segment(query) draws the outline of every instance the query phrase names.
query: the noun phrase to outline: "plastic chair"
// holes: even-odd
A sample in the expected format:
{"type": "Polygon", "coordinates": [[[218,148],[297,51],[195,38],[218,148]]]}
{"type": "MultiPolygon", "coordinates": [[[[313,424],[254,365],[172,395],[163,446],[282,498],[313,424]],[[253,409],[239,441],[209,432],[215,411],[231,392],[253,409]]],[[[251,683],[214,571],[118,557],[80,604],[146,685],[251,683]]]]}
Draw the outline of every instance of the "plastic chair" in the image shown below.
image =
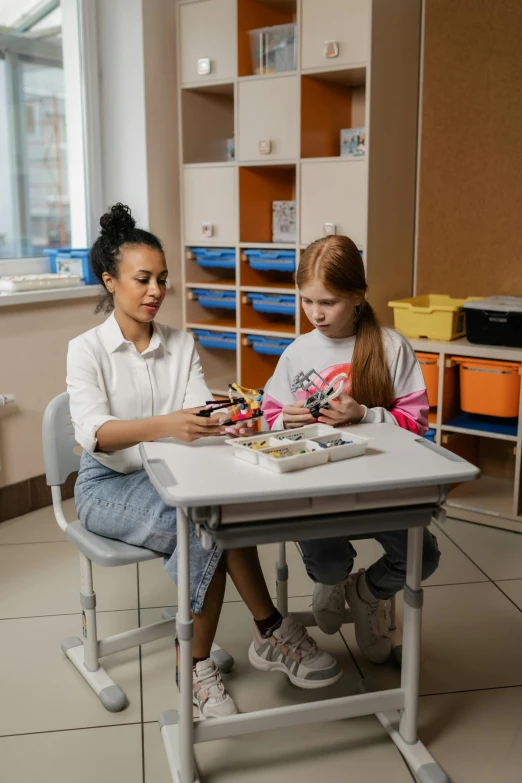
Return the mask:
{"type": "MultiPolygon", "coordinates": [[[[81,583],[80,602],[82,609],[82,638],[70,637],[63,640],[61,646],[64,653],[91,687],[107,710],[117,712],[129,705],[125,693],[112,679],[99,663],[101,657],[176,634],[175,609],[166,610],[162,621],[101,639],[97,636],[96,609],[96,595],[93,588],[92,563],[105,567],[115,567],[149,561],[162,557],[159,553],[100,536],[89,531],[78,520],[68,523],[63,514],[61,488],[70,474],[79,470],[80,458],[73,450],[76,446],[69,407],[69,395],[65,392],[54,398],[48,405],[44,413],[42,430],[44,459],[47,483],[51,488],[55,517],[67,540],[79,550],[81,583]]],[[[212,657],[222,672],[230,671],[233,665],[233,658],[215,644],[212,650],[212,657]]]]}

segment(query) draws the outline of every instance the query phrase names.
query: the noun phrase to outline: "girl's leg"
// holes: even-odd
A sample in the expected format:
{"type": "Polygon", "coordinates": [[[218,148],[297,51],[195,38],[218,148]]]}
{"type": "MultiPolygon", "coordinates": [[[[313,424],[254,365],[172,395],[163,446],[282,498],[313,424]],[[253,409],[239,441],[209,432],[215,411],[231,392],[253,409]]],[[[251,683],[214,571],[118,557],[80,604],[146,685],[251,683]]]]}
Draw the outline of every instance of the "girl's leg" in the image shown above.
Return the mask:
{"type": "MultiPolygon", "coordinates": [[[[403,589],[406,579],[406,569],[408,530],[400,530],[371,535],[382,545],[385,554],[375,563],[365,571],[365,587],[367,587],[370,595],[379,600],[387,600],[403,589]]],[[[436,537],[426,528],[423,530],[422,580],[429,578],[437,569],[440,558],[440,553],[436,537]]]]}

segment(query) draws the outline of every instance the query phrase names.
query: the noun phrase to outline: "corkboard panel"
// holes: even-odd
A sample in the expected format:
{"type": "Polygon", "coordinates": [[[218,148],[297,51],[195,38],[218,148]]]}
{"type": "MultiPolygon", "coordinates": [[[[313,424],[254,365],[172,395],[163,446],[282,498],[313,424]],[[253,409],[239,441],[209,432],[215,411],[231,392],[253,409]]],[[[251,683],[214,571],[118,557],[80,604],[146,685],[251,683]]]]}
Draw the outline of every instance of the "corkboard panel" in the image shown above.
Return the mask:
{"type": "Polygon", "coordinates": [[[508,294],[522,296],[522,117],[522,58],[520,47],[522,28],[522,2],[518,0],[426,0],[426,10],[417,279],[417,293],[446,293],[453,296],[508,294]]]}

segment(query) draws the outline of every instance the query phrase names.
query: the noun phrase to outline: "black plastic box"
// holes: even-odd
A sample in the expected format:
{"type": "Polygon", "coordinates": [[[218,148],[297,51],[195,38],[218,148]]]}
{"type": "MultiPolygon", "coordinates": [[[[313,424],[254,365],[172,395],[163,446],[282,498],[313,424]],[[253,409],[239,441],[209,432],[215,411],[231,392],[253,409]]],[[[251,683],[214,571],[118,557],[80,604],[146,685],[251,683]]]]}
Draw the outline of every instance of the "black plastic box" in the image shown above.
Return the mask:
{"type": "Polygon", "coordinates": [[[514,347],[522,348],[522,298],[496,296],[474,301],[469,301],[464,304],[464,308],[466,315],[466,330],[468,340],[473,343],[514,347]]]}

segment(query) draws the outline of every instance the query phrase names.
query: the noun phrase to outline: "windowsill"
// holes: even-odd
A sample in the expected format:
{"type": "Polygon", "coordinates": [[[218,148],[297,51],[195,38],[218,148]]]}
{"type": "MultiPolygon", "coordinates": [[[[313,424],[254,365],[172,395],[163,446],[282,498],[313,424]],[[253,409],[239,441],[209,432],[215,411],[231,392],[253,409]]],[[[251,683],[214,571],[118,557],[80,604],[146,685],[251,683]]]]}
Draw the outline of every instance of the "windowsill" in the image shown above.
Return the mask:
{"type": "Polygon", "coordinates": [[[23,305],[44,302],[90,298],[94,298],[100,295],[101,291],[101,287],[97,285],[82,285],[69,288],[63,288],[45,289],[7,293],[0,293],[0,307],[4,306],[23,305]]]}

